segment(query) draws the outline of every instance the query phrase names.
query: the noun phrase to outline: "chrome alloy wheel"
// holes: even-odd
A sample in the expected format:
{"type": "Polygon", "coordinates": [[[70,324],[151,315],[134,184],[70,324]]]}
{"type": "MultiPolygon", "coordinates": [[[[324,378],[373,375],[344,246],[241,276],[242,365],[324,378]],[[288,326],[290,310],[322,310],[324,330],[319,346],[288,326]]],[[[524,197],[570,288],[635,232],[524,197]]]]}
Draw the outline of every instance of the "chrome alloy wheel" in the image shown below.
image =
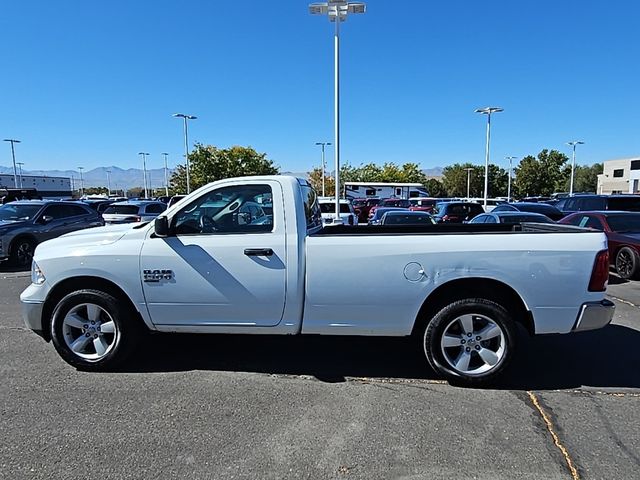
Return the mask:
{"type": "Polygon", "coordinates": [[[618,254],[616,258],[616,269],[619,275],[625,279],[631,278],[634,266],[632,254],[629,250],[622,249],[618,254]]]}
{"type": "Polygon", "coordinates": [[[31,264],[32,259],[34,252],[34,248],[30,241],[24,240],[25,241],[20,241],[16,247],[16,257],[18,266],[26,266],[31,264]]]}
{"type": "Polygon", "coordinates": [[[84,303],[73,307],[66,315],[63,320],[62,331],[65,343],[74,354],[83,359],[91,361],[96,361],[101,359],[111,351],[115,344],[119,334],[117,326],[107,311],[98,305],[90,303],[84,303]]]}
{"type": "Polygon", "coordinates": [[[506,345],[505,334],[500,326],[484,315],[476,314],[465,314],[456,318],[447,325],[441,339],[441,349],[445,360],[451,367],[461,374],[471,376],[485,374],[498,366],[504,358],[506,351],[506,345]]]}

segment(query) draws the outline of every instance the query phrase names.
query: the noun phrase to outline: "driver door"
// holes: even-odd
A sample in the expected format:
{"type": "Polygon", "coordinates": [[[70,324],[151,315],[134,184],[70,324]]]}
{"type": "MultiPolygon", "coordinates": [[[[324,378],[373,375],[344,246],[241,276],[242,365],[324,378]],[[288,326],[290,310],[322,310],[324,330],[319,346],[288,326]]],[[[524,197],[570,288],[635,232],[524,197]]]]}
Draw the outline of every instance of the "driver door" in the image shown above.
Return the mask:
{"type": "Polygon", "coordinates": [[[285,304],[286,270],[286,241],[282,190],[278,182],[247,182],[240,185],[223,186],[207,191],[169,218],[172,235],[166,238],[147,237],[141,253],[141,267],[143,289],[152,322],[159,325],[238,326],[275,326],[281,321],[285,304]],[[243,214],[248,205],[273,202],[273,215],[270,219],[247,223],[247,216],[243,214]]]}

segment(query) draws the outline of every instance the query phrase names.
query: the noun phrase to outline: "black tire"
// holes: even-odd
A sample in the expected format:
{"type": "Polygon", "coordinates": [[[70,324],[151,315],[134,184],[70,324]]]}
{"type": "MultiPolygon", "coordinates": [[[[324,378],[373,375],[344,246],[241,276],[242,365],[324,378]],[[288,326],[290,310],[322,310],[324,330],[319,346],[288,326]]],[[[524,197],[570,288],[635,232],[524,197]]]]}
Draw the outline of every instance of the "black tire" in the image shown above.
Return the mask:
{"type": "Polygon", "coordinates": [[[27,237],[18,237],[11,242],[9,249],[9,262],[11,266],[18,267],[30,267],[34,252],[35,252],[36,243],[34,240],[27,237]]]}
{"type": "Polygon", "coordinates": [[[622,247],[616,254],[615,264],[618,275],[625,280],[636,279],[640,276],[640,256],[637,251],[629,247],[622,247]]]}
{"type": "Polygon", "coordinates": [[[469,298],[456,301],[443,308],[425,325],[422,338],[422,344],[425,355],[431,367],[438,373],[453,383],[471,386],[478,386],[492,383],[504,372],[513,357],[516,345],[516,329],[513,320],[505,308],[493,301],[481,298],[469,298]],[[480,330],[489,326],[491,322],[501,330],[501,336],[492,338],[488,340],[478,340],[464,331],[461,324],[456,322],[462,315],[472,315],[472,325],[480,330]],[[444,347],[442,341],[446,330],[450,335],[457,325],[460,330],[459,337],[461,342],[461,346],[444,347]],[[495,365],[491,366],[481,358],[479,351],[485,349],[493,351],[494,349],[501,355],[495,365]],[[452,363],[453,356],[458,355],[459,359],[465,352],[470,358],[466,372],[456,369],[452,363]],[[476,373],[468,368],[483,363],[487,365],[478,368],[476,373]],[[481,370],[488,367],[487,371],[481,370]]]}
{"type": "MultiPolygon", "coordinates": [[[[136,313],[127,303],[103,291],[88,289],[71,292],[63,298],[54,309],[51,322],[51,336],[54,346],[59,354],[66,362],[80,370],[89,371],[110,371],[123,364],[130,355],[140,339],[143,330],[136,313]],[[73,309],[82,309],[84,304],[93,304],[101,308],[106,313],[100,313],[102,321],[112,320],[115,325],[115,333],[108,337],[110,344],[105,354],[99,358],[85,358],[71,350],[68,344],[70,332],[76,332],[80,338],[85,334],[77,330],[71,330],[63,325],[65,317],[73,309]],[[65,340],[65,330],[68,334],[65,340]]],[[[87,349],[91,348],[88,344],[87,349]]]]}

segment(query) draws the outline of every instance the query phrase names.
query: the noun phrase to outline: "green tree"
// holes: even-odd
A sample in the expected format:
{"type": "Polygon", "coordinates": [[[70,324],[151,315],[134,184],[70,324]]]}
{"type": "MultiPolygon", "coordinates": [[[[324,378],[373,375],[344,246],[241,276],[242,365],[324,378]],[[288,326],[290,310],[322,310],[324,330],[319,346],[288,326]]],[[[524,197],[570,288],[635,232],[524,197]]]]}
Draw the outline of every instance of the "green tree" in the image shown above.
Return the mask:
{"type": "Polygon", "coordinates": [[[126,193],[127,198],[139,198],[144,197],[144,188],[142,187],[133,187],[129,189],[128,189],[126,193]]]}
{"type": "MultiPolygon", "coordinates": [[[[192,190],[214,181],[226,178],[256,175],[271,175],[279,173],[279,169],[271,160],[267,159],[265,153],[259,153],[250,147],[234,146],[223,150],[211,145],[196,144],[193,150],[189,155],[190,165],[190,185],[192,190]]],[[[173,191],[186,193],[186,169],[184,165],[178,165],[171,177],[170,183],[173,191]]]]}
{"type": "Polygon", "coordinates": [[[84,189],[85,196],[86,195],[104,195],[108,194],[108,190],[107,187],[88,187],[84,189]]]}
{"type": "MultiPolygon", "coordinates": [[[[589,166],[576,165],[574,173],[574,192],[583,192],[596,193],[597,185],[597,175],[602,174],[603,172],[603,166],[600,162],[589,166]]],[[[563,182],[559,191],[569,192],[570,188],[570,183],[571,167],[568,163],[563,169],[563,182]]]]}
{"type": "Polygon", "coordinates": [[[531,155],[524,157],[515,169],[515,190],[519,197],[540,195],[547,196],[557,191],[562,191],[567,178],[565,170],[563,168],[568,160],[566,155],[555,150],[550,150],[544,149],[535,157],[531,155]]]}
{"type": "Polygon", "coordinates": [[[431,178],[426,180],[425,185],[430,196],[435,197],[443,197],[446,195],[446,191],[442,182],[435,178],[431,178]]]}
{"type": "Polygon", "coordinates": [[[447,195],[454,197],[467,197],[467,182],[469,179],[469,193],[470,197],[478,197],[483,196],[484,182],[484,170],[482,167],[468,163],[460,164],[457,163],[444,168],[442,173],[443,177],[442,183],[447,195]],[[468,172],[467,169],[473,169],[468,172]]]}

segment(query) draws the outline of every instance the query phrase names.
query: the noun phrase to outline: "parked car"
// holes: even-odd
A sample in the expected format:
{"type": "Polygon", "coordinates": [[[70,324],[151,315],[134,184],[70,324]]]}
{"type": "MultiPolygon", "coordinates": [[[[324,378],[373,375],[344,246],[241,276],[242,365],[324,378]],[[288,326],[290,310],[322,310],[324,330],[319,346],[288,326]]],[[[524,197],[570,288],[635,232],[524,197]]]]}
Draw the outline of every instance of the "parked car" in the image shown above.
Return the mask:
{"type": "Polygon", "coordinates": [[[529,212],[542,214],[548,217],[554,221],[558,221],[565,216],[562,212],[552,205],[545,203],[517,202],[512,203],[504,203],[497,206],[491,212],[501,212],[510,211],[529,212]]]}
{"type": "Polygon", "coordinates": [[[11,202],[0,207],[0,261],[8,260],[11,264],[21,267],[29,265],[37,245],[42,242],[76,230],[105,225],[99,214],[86,205],[79,202],[65,202],[49,200],[24,200],[11,202]]]}
{"type": "Polygon", "coordinates": [[[367,223],[370,211],[372,207],[376,206],[380,203],[381,199],[376,197],[369,197],[367,198],[357,198],[352,200],[352,205],[356,214],[358,217],[358,223],[367,223]]]}
{"type": "MultiPolygon", "coordinates": [[[[326,225],[332,225],[335,221],[335,199],[325,198],[319,200],[319,204],[321,212],[323,224],[326,225]]],[[[353,226],[358,224],[358,218],[351,203],[347,200],[340,200],[340,217],[342,220],[342,224],[353,226]]]]}
{"type": "Polygon", "coordinates": [[[436,204],[442,200],[437,198],[421,197],[409,199],[410,205],[409,210],[414,211],[420,211],[430,213],[432,212],[436,204]]]}
{"type": "Polygon", "coordinates": [[[199,188],[188,201],[141,228],[103,228],[51,240],[37,249],[32,268],[32,283],[21,293],[22,313],[26,326],[51,341],[62,359],[79,369],[93,371],[113,370],[141,347],[145,330],[191,333],[348,335],[418,337],[423,361],[448,380],[475,385],[497,380],[516,355],[520,326],[534,335],[591,330],[606,326],[613,318],[616,306],[605,297],[608,265],[605,234],[562,225],[549,225],[521,234],[513,226],[433,225],[430,233],[389,235],[377,228],[362,229],[351,227],[322,228],[321,215],[313,190],[307,181],[291,176],[269,176],[225,179],[199,188]],[[262,203],[265,195],[273,195],[273,225],[242,225],[235,213],[246,202],[262,203]],[[195,214],[201,230],[181,233],[183,222],[191,222],[195,214]],[[206,204],[225,201],[213,218],[208,217],[206,204]],[[211,220],[230,228],[222,233],[205,229],[211,220]]]}
{"type": "Polygon", "coordinates": [[[495,211],[478,215],[472,219],[469,223],[477,224],[478,223],[492,223],[513,224],[517,224],[525,222],[540,223],[556,223],[545,215],[529,212],[512,212],[510,211],[496,212],[495,211]]]}
{"type": "Polygon", "coordinates": [[[615,268],[619,276],[625,279],[640,278],[640,213],[620,211],[596,211],[594,212],[580,212],[568,215],[558,223],[594,229],[600,231],[604,231],[607,236],[610,262],[615,268]]]}
{"type": "Polygon", "coordinates": [[[578,211],[603,211],[607,210],[622,211],[631,211],[640,212],[640,195],[593,195],[575,195],[565,200],[562,210],[566,216],[566,214],[578,211]]]}
{"type": "Polygon", "coordinates": [[[170,198],[168,202],[167,207],[168,208],[172,206],[179,201],[185,197],[187,195],[174,195],[174,196],[170,198]]]}
{"type": "Polygon", "coordinates": [[[368,220],[368,225],[379,225],[383,215],[390,211],[409,211],[403,208],[397,207],[383,207],[375,210],[368,220]]]}
{"type": "Polygon", "coordinates": [[[114,200],[106,199],[102,199],[98,200],[94,199],[89,199],[81,201],[91,207],[94,210],[101,214],[106,210],[106,208],[115,202],[114,200]]]}
{"type": "Polygon", "coordinates": [[[161,202],[155,201],[127,201],[125,202],[118,202],[111,205],[103,212],[103,217],[106,224],[114,224],[138,222],[150,221],[154,219],[161,213],[167,209],[167,205],[161,202]]]}
{"type": "Polygon", "coordinates": [[[384,213],[380,221],[380,225],[432,225],[436,223],[432,216],[428,213],[419,211],[399,211],[388,211],[384,213]]]}
{"type": "Polygon", "coordinates": [[[371,218],[375,212],[377,208],[392,207],[400,208],[409,209],[411,205],[409,200],[405,199],[397,198],[387,198],[381,200],[378,204],[372,207],[369,212],[369,218],[371,218]]]}
{"type": "Polygon", "coordinates": [[[462,223],[466,221],[469,221],[477,215],[485,212],[482,206],[474,202],[443,202],[441,203],[437,203],[434,210],[434,220],[438,223],[462,223]]]}

